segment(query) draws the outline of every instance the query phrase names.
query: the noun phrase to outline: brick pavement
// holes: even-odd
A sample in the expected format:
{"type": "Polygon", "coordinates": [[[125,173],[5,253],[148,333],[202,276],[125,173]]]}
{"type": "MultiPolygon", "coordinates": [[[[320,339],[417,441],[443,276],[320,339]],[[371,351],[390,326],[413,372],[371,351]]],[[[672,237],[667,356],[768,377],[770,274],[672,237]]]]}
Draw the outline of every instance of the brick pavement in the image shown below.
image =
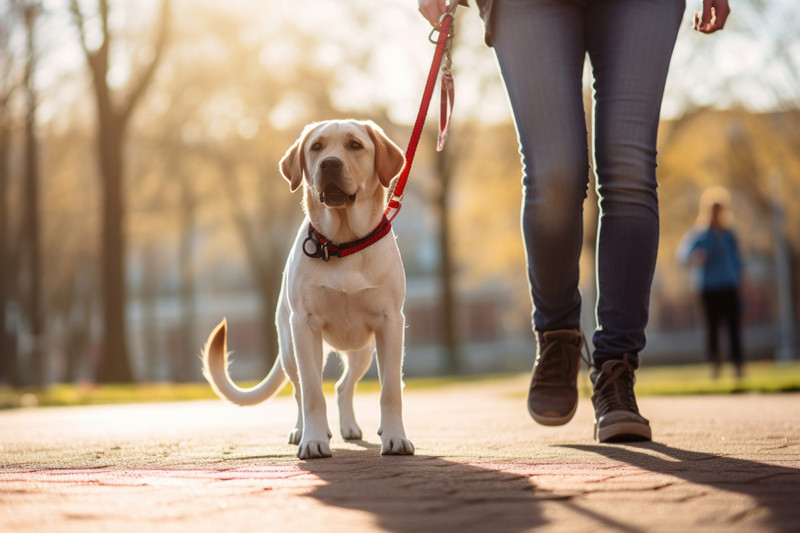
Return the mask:
{"type": "MultiPolygon", "coordinates": [[[[418,452],[414,457],[383,457],[379,455],[377,394],[358,395],[356,408],[366,441],[346,442],[334,435],[332,459],[300,461],[284,439],[294,420],[293,399],[284,396],[253,408],[238,408],[219,401],[0,411],[0,532],[283,531],[487,532],[514,533],[536,529],[566,531],[800,531],[800,394],[640,398],[640,406],[654,427],[654,443],[635,445],[600,445],[592,442],[591,404],[583,398],[573,422],[553,429],[535,425],[528,417],[524,399],[526,376],[422,390],[406,390],[405,427],[418,452]]],[[[328,402],[332,430],[338,427],[334,401],[328,402]]]]}

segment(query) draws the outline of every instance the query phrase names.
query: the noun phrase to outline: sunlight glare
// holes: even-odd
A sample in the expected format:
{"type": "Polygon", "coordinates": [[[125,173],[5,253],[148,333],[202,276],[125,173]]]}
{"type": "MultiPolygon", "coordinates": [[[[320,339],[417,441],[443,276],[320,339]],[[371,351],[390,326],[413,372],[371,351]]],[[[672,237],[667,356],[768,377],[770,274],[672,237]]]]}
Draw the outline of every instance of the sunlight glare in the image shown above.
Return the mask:
{"type": "Polygon", "coordinates": [[[258,134],[259,130],[259,126],[258,121],[251,117],[247,117],[249,118],[244,118],[238,122],[237,131],[240,137],[246,140],[251,140],[258,134]]]}

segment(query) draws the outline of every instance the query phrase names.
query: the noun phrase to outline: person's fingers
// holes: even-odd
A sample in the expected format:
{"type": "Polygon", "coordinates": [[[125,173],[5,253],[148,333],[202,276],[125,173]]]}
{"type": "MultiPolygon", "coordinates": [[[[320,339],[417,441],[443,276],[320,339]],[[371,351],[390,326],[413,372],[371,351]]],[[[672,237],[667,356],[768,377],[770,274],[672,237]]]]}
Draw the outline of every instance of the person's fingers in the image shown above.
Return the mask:
{"type": "Polygon", "coordinates": [[[730,13],[730,8],[727,0],[721,0],[723,1],[718,1],[715,7],[715,25],[717,30],[721,30],[724,26],[727,19],[730,13]]]}
{"type": "Polygon", "coordinates": [[[701,16],[700,12],[695,11],[694,13],[693,24],[692,28],[699,31],[700,27],[700,24],[701,16]]]}
{"type": "Polygon", "coordinates": [[[704,0],[702,13],[694,12],[694,19],[693,28],[698,31],[708,34],[713,33],[723,28],[730,11],[729,5],[727,0],[704,0]]]}
{"type": "Polygon", "coordinates": [[[419,10],[425,19],[434,27],[438,26],[440,17],[446,11],[446,0],[418,0],[419,10]]]}
{"type": "Polygon", "coordinates": [[[707,29],[712,23],[714,14],[713,13],[713,0],[703,0],[702,11],[701,18],[699,26],[701,31],[707,29]]]}

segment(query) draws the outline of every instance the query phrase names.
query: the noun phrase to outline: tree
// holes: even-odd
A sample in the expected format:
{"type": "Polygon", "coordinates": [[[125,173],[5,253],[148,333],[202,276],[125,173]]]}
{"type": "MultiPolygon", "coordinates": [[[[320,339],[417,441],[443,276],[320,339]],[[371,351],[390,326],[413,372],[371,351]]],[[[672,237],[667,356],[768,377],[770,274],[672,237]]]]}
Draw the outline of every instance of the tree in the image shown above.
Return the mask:
{"type": "Polygon", "coordinates": [[[10,208],[8,200],[9,182],[9,165],[11,122],[9,102],[16,87],[12,74],[12,56],[9,44],[11,13],[7,9],[0,14],[0,62],[3,66],[0,72],[0,381],[17,382],[16,357],[7,333],[7,321],[6,310],[7,302],[11,300],[10,263],[13,256],[11,252],[10,223],[10,208]]]}
{"type": "MultiPolygon", "coordinates": [[[[448,140],[446,149],[434,155],[433,165],[435,170],[436,184],[430,188],[429,199],[437,218],[438,226],[437,238],[439,262],[437,274],[440,291],[438,304],[440,314],[441,340],[443,353],[442,370],[447,374],[459,374],[466,370],[461,354],[458,331],[456,285],[456,255],[454,251],[453,236],[452,182],[459,166],[460,159],[463,155],[461,148],[467,141],[462,137],[457,136],[448,140]]],[[[427,143],[433,147],[438,130],[434,130],[426,136],[427,143]]],[[[462,135],[466,133],[466,129],[460,129],[458,133],[462,135]]]]}
{"type": "MultiPolygon", "coordinates": [[[[158,113],[159,130],[137,132],[137,140],[148,154],[147,160],[154,164],[151,174],[157,182],[147,187],[158,197],[147,201],[151,210],[161,209],[165,213],[164,222],[174,228],[181,317],[178,349],[170,354],[172,378],[178,381],[198,378],[197,352],[203,339],[198,337],[195,313],[195,279],[197,272],[193,263],[198,234],[203,232],[202,214],[213,212],[216,219],[210,227],[212,233],[234,231],[243,252],[245,266],[253,293],[259,297],[261,312],[258,335],[269,366],[277,353],[277,337],[274,325],[274,317],[286,253],[301,213],[278,172],[277,161],[294,139],[295,132],[281,133],[270,125],[268,116],[281,100],[298,95],[299,79],[318,81],[312,85],[325,93],[326,77],[310,70],[301,76],[265,65],[255,69],[262,46],[277,43],[293,43],[304,40],[287,30],[265,42],[241,43],[237,38],[249,25],[227,7],[205,6],[192,9],[191,23],[177,27],[170,55],[169,76],[158,88],[154,98],[167,98],[172,105],[158,113]],[[198,46],[211,47],[217,55],[212,63],[197,54],[198,46]],[[186,130],[193,130],[196,135],[185,135],[186,130]],[[243,123],[246,135],[240,133],[243,123]]],[[[228,262],[237,252],[226,247],[219,254],[228,262]]],[[[164,239],[163,224],[158,235],[147,235],[145,239],[164,239]]],[[[311,101],[308,107],[316,109],[316,101],[311,101]]],[[[199,270],[213,268],[206,263],[199,270]]],[[[219,309],[223,315],[231,310],[219,309]]]]}
{"type": "Polygon", "coordinates": [[[125,259],[126,245],[124,229],[125,217],[125,191],[123,147],[131,117],[150,83],[165,51],[170,23],[170,0],[162,0],[150,60],[143,64],[138,76],[130,83],[125,97],[113,91],[108,82],[113,37],[109,22],[109,0],[97,0],[101,44],[95,48],[90,47],[87,37],[88,23],[78,0],[71,0],[70,7],[83,51],[91,73],[97,109],[97,146],[102,194],[102,294],[104,339],[103,352],[96,377],[99,382],[131,382],[133,378],[128,351],[126,329],[126,292],[125,259]]]}
{"type": "Polygon", "coordinates": [[[24,80],[26,104],[25,127],[25,155],[24,159],[25,177],[25,233],[23,241],[26,249],[28,273],[27,311],[30,333],[32,338],[30,380],[34,385],[43,386],[45,378],[44,347],[44,319],[42,305],[42,277],[39,199],[39,149],[36,131],[37,91],[34,85],[34,73],[36,69],[37,57],[35,43],[36,20],[41,11],[41,6],[36,2],[26,3],[18,2],[15,7],[20,11],[25,25],[26,41],[26,54],[24,80]]]}

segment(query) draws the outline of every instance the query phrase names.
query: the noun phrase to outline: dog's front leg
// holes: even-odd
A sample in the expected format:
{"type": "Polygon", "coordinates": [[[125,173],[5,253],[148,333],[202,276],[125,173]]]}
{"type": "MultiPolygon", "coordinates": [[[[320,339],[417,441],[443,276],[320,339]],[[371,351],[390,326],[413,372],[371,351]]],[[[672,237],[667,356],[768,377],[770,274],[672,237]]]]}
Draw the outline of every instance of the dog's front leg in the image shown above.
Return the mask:
{"type": "Polygon", "coordinates": [[[381,437],[381,455],[414,455],[414,446],[406,437],[402,419],[402,369],[404,318],[402,314],[398,312],[396,316],[387,316],[383,328],[376,332],[376,347],[381,386],[380,404],[381,408],[381,424],[378,432],[381,437]]]}
{"type": "Polygon", "coordinates": [[[292,319],[292,331],[294,350],[297,361],[300,379],[303,419],[302,438],[299,444],[298,457],[302,459],[322,458],[331,456],[330,442],[331,434],[328,426],[325,400],[323,395],[322,382],[323,359],[321,334],[309,325],[307,318],[292,319]]]}

